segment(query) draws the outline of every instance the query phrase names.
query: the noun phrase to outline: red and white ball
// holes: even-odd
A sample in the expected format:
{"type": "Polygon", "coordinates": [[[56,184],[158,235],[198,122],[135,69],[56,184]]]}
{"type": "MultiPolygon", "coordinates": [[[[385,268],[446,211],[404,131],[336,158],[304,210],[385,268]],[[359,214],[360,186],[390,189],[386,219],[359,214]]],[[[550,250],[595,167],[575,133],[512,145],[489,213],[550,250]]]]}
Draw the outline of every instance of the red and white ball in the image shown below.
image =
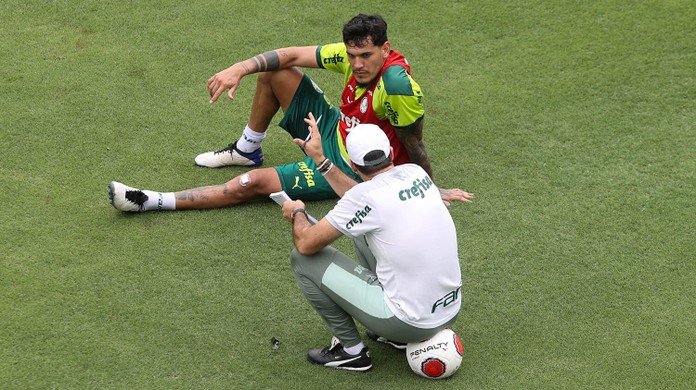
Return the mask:
{"type": "Polygon", "coordinates": [[[412,370],[417,374],[426,378],[437,379],[447,378],[452,375],[457,371],[461,364],[464,351],[464,346],[459,336],[450,329],[444,329],[431,338],[420,342],[407,344],[406,355],[409,364],[412,370]]]}

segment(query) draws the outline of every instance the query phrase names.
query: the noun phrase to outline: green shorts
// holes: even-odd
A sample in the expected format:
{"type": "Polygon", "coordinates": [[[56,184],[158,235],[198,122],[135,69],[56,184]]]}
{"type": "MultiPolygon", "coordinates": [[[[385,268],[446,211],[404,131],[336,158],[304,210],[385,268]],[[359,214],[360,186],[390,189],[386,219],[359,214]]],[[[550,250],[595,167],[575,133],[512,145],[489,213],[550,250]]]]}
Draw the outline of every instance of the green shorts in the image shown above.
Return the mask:
{"type": "MultiPolygon", "coordinates": [[[[359,182],[359,178],[351,169],[340,153],[337,136],[340,136],[337,129],[340,116],[339,110],[328,102],[323,91],[305,74],[279,126],[286,130],[294,138],[305,139],[308,135],[308,128],[304,120],[310,111],[319,122],[318,128],[322,138],[322,146],[324,155],[339,169],[350,177],[359,182]]],[[[320,200],[338,197],[323,176],[317,171],[315,162],[308,156],[303,161],[281,165],[275,167],[280,179],[282,188],[292,199],[309,200],[320,200]]]]}

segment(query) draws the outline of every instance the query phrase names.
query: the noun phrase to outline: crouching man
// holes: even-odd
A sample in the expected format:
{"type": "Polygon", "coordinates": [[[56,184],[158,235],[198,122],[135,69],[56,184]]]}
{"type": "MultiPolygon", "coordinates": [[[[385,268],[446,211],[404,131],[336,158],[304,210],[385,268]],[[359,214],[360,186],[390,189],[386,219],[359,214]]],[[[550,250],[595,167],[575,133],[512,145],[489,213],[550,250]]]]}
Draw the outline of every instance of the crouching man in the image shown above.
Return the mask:
{"type": "MultiPolygon", "coordinates": [[[[420,341],[431,337],[441,330],[452,326],[461,307],[461,276],[455,225],[432,180],[420,166],[409,163],[396,166],[391,161],[392,150],[388,139],[377,125],[361,124],[352,129],[347,138],[346,145],[351,167],[363,181],[346,190],[334,208],[316,224],[309,223],[303,201],[288,201],[283,204],[283,215],[292,225],[295,248],[291,254],[292,267],[301,290],[324,321],[334,337],[327,348],[309,350],[307,358],[311,363],[347,370],[364,371],[371,369],[372,363],[368,349],[363,343],[354,321],[360,321],[368,330],[368,337],[404,350],[406,343],[420,341]],[[343,234],[354,240],[360,264],[328,245],[343,234]]],[[[320,171],[331,171],[331,161],[323,161],[320,142],[311,142],[315,146],[306,148],[308,154],[317,160],[320,171]]]]}

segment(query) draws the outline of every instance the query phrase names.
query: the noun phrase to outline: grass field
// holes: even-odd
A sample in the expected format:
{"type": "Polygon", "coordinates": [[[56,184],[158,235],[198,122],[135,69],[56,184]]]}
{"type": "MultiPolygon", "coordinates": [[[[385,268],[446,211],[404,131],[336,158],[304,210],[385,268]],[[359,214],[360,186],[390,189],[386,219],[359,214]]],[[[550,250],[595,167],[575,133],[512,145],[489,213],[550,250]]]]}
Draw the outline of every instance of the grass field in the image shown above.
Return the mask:
{"type": "MultiPolygon", "coordinates": [[[[696,206],[696,9],[692,1],[538,1],[506,2],[384,1],[380,3],[215,1],[5,1],[0,6],[0,388],[353,388],[357,389],[426,388],[617,388],[690,389],[696,387],[696,206]],[[234,99],[209,106],[205,80],[234,62],[274,48],[339,41],[341,24],[360,11],[384,15],[392,44],[406,55],[426,96],[426,141],[439,186],[464,188],[477,194],[474,204],[454,204],[450,209],[457,226],[464,286],[462,311],[455,328],[467,345],[463,366],[453,378],[441,382],[421,380],[410,372],[403,355],[368,340],[376,367],[366,375],[335,371],[307,364],[305,351],[328,343],[330,335],[299,292],[289,267],[291,233],[276,204],[263,200],[232,209],[126,215],[108,205],[106,186],[111,179],[150,189],[169,191],[222,182],[244,171],[238,168],[207,170],[192,165],[195,154],[225,145],[240,135],[248,114],[256,78],[246,78],[234,99]],[[271,336],[282,341],[278,350],[270,347],[271,336]]],[[[282,130],[274,126],[264,144],[267,167],[295,160],[302,156],[282,130]]],[[[335,102],[341,90],[341,76],[316,70],[309,72],[335,102]]],[[[322,216],[334,205],[328,201],[309,204],[310,213],[322,216]]],[[[335,245],[352,255],[348,240],[335,245]]]]}

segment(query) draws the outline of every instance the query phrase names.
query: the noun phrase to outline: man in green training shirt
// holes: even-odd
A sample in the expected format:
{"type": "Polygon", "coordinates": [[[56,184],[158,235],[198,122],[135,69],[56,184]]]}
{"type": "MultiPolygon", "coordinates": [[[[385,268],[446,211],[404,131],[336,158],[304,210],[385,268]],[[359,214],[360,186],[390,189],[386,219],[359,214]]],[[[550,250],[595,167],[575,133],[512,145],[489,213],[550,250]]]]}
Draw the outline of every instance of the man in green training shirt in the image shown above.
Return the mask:
{"type": "MultiPolygon", "coordinates": [[[[350,20],[343,28],[343,43],[314,46],[290,47],[266,52],[235,64],[211,77],[207,82],[212,104],[226,91],[231,100],[244,76],[259,72],[250,118],[239,140],[220,150],[201,154],[194,159],[197,165],[207,167],[240,166],[257,167],[263,164],[262,143],[271,120],[280,108],[285,114],[279,125],[290,133],[300,147],[309,135],[307,122],[310,112],[317,122],[327,160],[331,165],[327,171],[319,170],[312,158],[271,168],[253,169],[225,183],[175,192],[160,192],[136,189],[115,181],[109,183],[109,199],[113,206],[122,211],[201,209],[227,207],[283,190],[293,199],[314,200],[333,198],[338,195],[328,182],[355,183],[360,180],[350,169],[345,148],[345,139],[351,128],[361,123],[375,124],[384,130],[394,150],[396,164],[411,162],[419,165],[432,177],[432,170],[423,142],[423,97],[420,87],[411,77],[409,64],[400,53],[392,49],[387,37],[387,24],[381,17],[360,14],[350,20]],[[339,108],[329,103],[321,89],[297,67],[327,69],[344,75],[344,87],[339,108]]],[[[460,189],[440,189],[441,197],[446,204],[452,201],[471,201],[473,195],[460,189]]]]}

